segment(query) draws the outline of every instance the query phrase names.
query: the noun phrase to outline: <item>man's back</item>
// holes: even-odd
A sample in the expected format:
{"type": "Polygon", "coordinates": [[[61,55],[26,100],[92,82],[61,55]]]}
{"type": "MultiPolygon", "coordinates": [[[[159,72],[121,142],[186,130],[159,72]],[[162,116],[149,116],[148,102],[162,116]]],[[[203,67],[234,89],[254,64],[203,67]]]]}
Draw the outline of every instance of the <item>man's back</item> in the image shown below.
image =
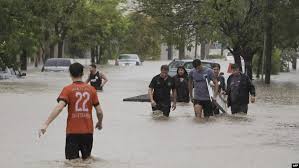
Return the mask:
{"type": "Polygon", "coordinates": [[[204,68],[200,71],[199,71],[195,69],[192,70],[189,75],[190,81],[191,79],[194,83],[194,89],[195,87],[194,94],[194,98],[198,100],[209,100],[210,98],[207,85],[206,82],[206,78],[210,81],[214,79],[214,75],[212,70],[209,68],[204,68]]]}
{"type": "Polygon", "coordinates": [[[62,100],[66,102],[67,105],[68,103],[68,113],[67,126],[66,130],[67,134],[80,134],[93,133],[92,107],[98,105],[99,103],[97,96],[96,90],[91,86],[82,82],[75,82],[65,87],[64,87],[58,99],[58,101],[62,100]]]}

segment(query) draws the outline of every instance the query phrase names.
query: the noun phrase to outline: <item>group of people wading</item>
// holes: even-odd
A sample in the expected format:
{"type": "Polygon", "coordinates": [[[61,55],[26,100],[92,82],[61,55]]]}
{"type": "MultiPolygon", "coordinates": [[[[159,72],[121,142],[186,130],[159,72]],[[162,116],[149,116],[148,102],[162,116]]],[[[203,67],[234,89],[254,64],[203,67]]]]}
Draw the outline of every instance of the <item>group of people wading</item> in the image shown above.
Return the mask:
{"type": "Polygon", "coordinates": [[[248,76],[240,72],[239,66],[236,63],[231,66],[232,70],[232,74],[228,77],[227,82],[220,72],[220,64],[213,64],[212,68],[204,67],[199,59],[195,59],[192,63],[194,68],[188,74],[186,70],[182,65],[177,68],[177,74],[173,77],[168,76],[169,67],[166,65],[162,65],[160,74],[156,75],[151,81],[148,92],[153,113],[157,115],[159,114],[169,118],[170,111],[176,109],[176,102],[183,102],[187,103],[192,102],[194,106],[194,110],[196,118],[202,118],[220,114],[219,108],[216,104],[216,96],[227,97],[225,101],[228,107],[231,107],[232,114],[241,113],[247,114],[249,101],[249,95],[251,103],[255,103],[255,88],[248,76]],[[209,86],[213,87],[213,94],[209,93],[209,86]]]}
{"type": "MultiPolygon", "coordinates": [[[[220,70],[220,64],[213,65],[212,69],[203,67],[200,60],[197,59],[193,61],[193,68],[189,74],[183,66],[178,67],[176,76],[172,78],[168,74],[169,69],[167,65],[161,65],[161,73],[153,78],[149,86],[149,95],[153,112],[162,114],[164,116],[168,117],[171,109],[176,110],[176,101],[188,103],[192,101],[194,105],[195,116],[199,118],[212,116],[219,113],[218,107],[214,105],[215,97],[220,94],[227,95],[227,105],[230,106],[233,114],[242,112],[247,114],[250,93],[251,97],[251,102],[255,102],[255,88],[248,76],[239,72],[239,68],[235,63],[232,67],[233,72],[229,77],[227,81],[227,86],[225,86],[225,78],[219,74],[220,70]],[[208,82],[213,84],[214,89],[214,93],[209,92],[208,82]],[[171,106],[171,93],[172,91],[173,103],[171,106]]],[[[101,130],[102,129],[103,111],[98,99],[97,90],[102,90],[108,80],[104,74],[97,71],[95,65],[90,65],[90,73],[87,80],[83,83],[83,65],[74,62],[69,68],[70,76],[73,82],[63,88],[57,99],[58,103],[39,130],[39,136],[45,133],[48,127],[52,122],[62,111],[68,105],[68,113],[66,131],[65,158],[70,160],[80,158],[79,152],[81,154],[81,158],[85,160],[90,157],[93,144],[93,136],[94,128],[92,117],[92,108],[94,107],[96,111],[96,115],[98,120],[94,127],[101,130]]]]}

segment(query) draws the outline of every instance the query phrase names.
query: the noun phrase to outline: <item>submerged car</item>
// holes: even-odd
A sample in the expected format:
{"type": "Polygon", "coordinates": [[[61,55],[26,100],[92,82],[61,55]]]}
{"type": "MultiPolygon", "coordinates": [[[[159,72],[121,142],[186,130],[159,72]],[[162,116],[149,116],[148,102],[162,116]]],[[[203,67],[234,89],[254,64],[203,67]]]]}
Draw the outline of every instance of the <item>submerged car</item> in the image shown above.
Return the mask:
{"type": "Polygon", "coordinates": [[[47,60],[44,65],[42,69],[42,72],[47,72],[51,71],[56,72],[64,71],[64,72],[68,71],[70,65],[75,62],[73,59],[69,58],[51,58],[47,60]]]}
{"type": "MultiPolygon", "coordinates": [[[[192,59],[184,60],[180,60],[174,59],[173,61],[169,63],[169,75],[171,76],[175,76],[177,73],[177,68],[180,66],[184,66],[184,67],[188,73],[189,75],[189,72],[193,69],[193,65],[192,64],[193,60],[192,59]]],[[[212,68],[213,64],[219,64],[217,63],[212,61],[202,60],[201,61],[203,66],[205,67],[212,68]]]]}
{"type": "Polygon", "coordinates": [[[116,59],[115,64],[116,65],[124,66],[137,65],[137,66],[142,65],[143,60],[142,62],[141,60],[137,54],[120,54],[122,55],[118,55],[120,56],[116,59]]]}

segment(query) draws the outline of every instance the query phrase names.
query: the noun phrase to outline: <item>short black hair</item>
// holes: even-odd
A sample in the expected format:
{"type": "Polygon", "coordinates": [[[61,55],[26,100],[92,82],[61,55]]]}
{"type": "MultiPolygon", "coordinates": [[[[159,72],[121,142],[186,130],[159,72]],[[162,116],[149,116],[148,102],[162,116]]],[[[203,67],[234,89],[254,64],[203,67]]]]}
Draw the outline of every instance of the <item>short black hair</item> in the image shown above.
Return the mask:
{"type": "Polygon", "coordinates": [[[83,70],[84,68],[82,64],[78,63],[74,63],[69,66],[69,71],[72,77],[79,77],[83,76],[83,70]]]}
{"type": "Polygon", "coordinates": [[[161,71],[164,70],[165,70],[169,71],[169,66],[167,65],[162,65],[160,69],[161,71]]]}
{"type": "Polygon", "coordinates": [[[220,71],[220,68],[221,70],[220,64],[216,63],[215,62],[212,66],[212,68],[218,67],[220,71]]]}
{"type": "Polygon", "coordinates": [[[193,60],[192,64],[194,68],[195,68],[201,65],[201,61],[198,59],[194,59],[196,60],[193,60]]]}
{"type": "Polygon", "coordinates": [[[96,68],[96,65],[94,64],[89,65],[94,68],[96,68]]]}
{"type": "Polygon", "coordinates": [[[238,69],[239,69],[239,65],[237,64],[233,64],[232,63],[231,68],[235,70],[238,69]]]}

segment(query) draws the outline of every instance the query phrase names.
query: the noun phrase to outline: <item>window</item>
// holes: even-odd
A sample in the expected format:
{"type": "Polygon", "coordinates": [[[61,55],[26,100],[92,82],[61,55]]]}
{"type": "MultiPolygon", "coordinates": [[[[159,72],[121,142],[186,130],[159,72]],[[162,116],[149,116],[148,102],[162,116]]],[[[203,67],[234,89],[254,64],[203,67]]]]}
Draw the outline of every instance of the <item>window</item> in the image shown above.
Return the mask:
{"type": "Polygon", "coordinates": [[[137,56],[135,55],[121,55],[120,54],[119,59],[137,59],[137,56]]]}
{"type": "Polygon", "coordinates": [[[62,66],[67,67],[71,65],[71,61],[69,60],[57,60],[57,66],[62,66]]]}
{"type": "Polygon", "coordinates": [[[183,62],[181,61],[174,61],[169,64],[169,68],[174,69],[172,68],[177,68],[178,66],[183,65],[183,62]]]}
{"type": "Polygon", "coordinates": [[[51,59],[49,60],[47,60],[45,64],[45,66],[51,67],[52,66],[56,66],[57,62],[57,60],[51,59]]]}
{"type": "Polygon", "coordinates": [[[184,64],[185,69],[193,69],[193,66],[192,62],[188,62],[184,64]]]}

